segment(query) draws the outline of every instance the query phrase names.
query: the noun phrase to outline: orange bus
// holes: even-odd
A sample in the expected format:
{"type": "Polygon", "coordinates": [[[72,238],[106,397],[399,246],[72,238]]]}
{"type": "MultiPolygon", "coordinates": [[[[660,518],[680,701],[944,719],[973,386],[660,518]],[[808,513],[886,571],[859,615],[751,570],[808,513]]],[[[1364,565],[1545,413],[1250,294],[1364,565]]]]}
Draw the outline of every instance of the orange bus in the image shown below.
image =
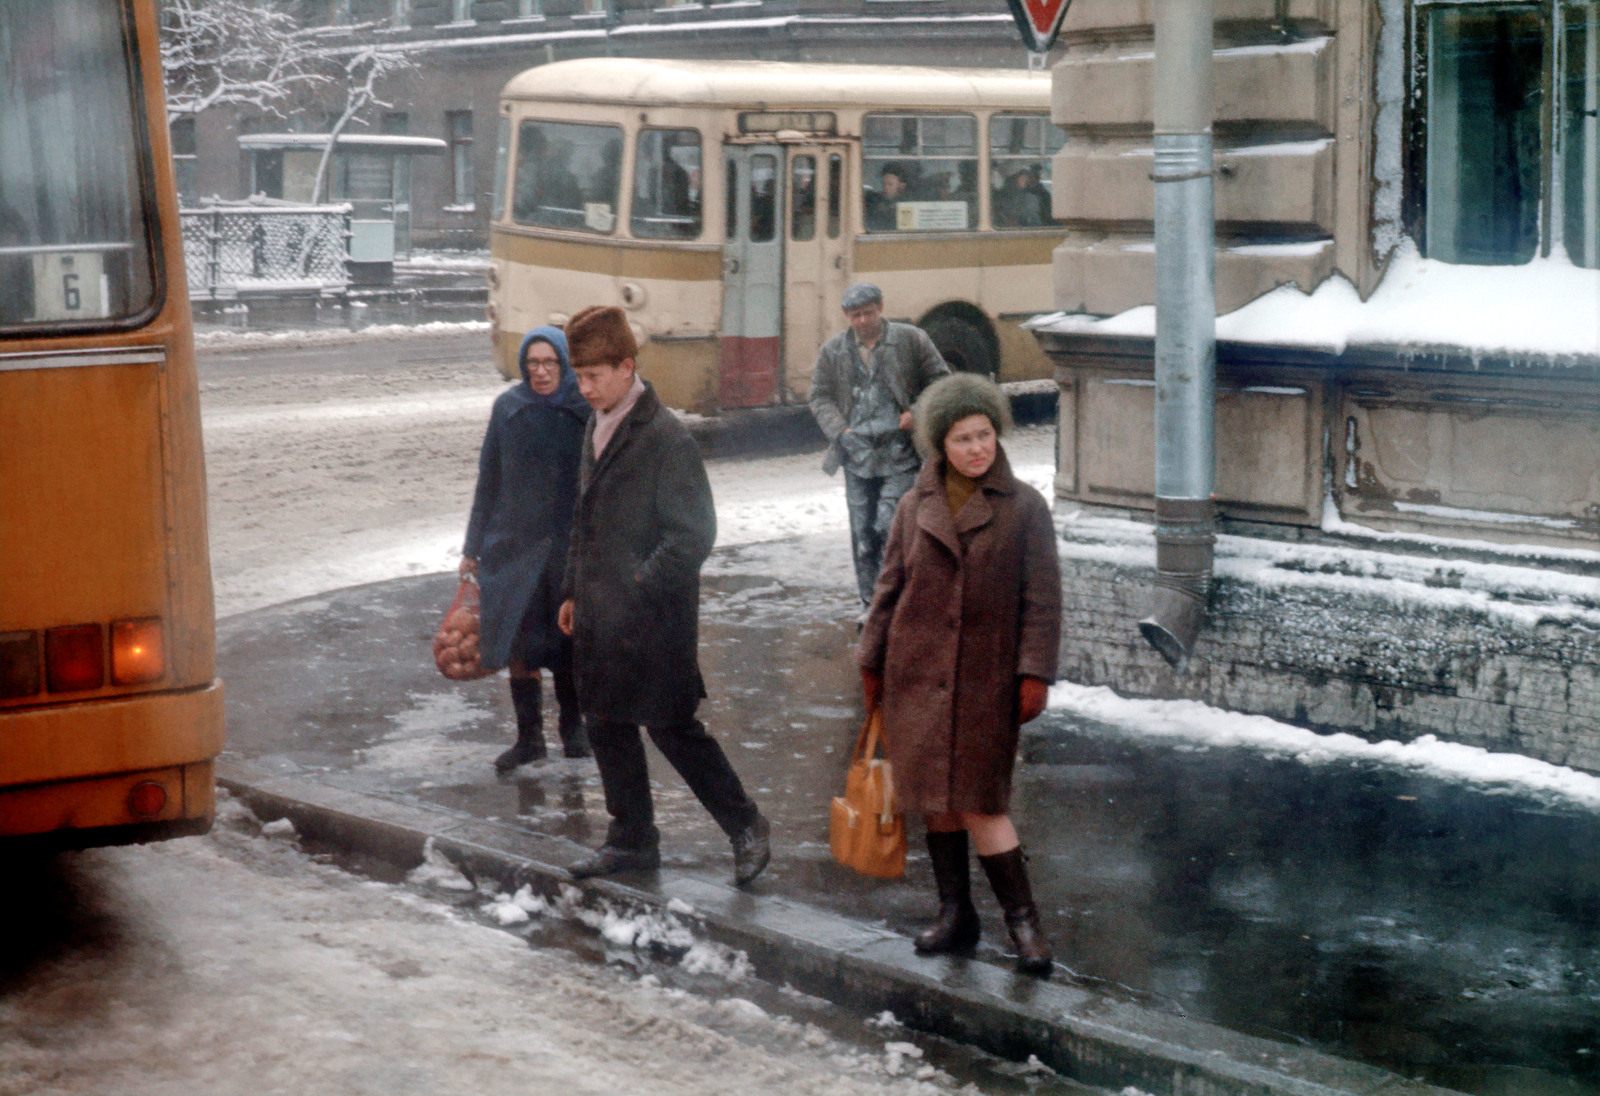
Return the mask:
{"type": "Polygon", "coordinates": [[[213,767],[223,736],[222,689],[215,676],[213,599],[209,569],[200,414],[178,214],[165,112],[155,0],[55,0],[0,3],[0,838],[66,847],[130,843],[205,832],[214,814],[213,767]]]}

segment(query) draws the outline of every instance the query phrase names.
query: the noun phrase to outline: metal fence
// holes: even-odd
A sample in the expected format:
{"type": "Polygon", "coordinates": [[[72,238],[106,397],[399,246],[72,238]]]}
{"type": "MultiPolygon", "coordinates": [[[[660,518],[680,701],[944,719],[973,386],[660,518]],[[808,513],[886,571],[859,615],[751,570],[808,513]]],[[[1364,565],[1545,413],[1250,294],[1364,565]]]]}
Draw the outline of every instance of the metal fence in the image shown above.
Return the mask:
{"type": "Polygon", "coordinates": [[[249,206],[218,206],[181,211],[185,259],[191,299],[226,299],[252,295],[342,295],[349,285],[348,261],[351,232],[351,211],[348,205],[316,206],[249,206]]]}

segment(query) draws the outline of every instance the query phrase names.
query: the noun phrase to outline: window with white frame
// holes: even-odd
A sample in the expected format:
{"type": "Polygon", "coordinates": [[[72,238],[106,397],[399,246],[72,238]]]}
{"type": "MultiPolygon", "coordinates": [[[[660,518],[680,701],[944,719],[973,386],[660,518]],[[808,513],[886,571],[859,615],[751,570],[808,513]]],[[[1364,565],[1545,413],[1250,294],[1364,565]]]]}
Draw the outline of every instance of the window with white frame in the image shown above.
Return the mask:
{"type": "Polygon", "coordinates": [[[1412,178],[1414,223],[1424,254],[1446,262],[1485,265],[1520,264],[1542,255],[1564,256],[1584,267],[1600,267],[1600,133],[1600,0],[1547,0],[1519,3],[1416,0],[1413,34],[1418,63],[1411,66],[1418,91],[1412,178]]]}
{"type": "Polygon", "coordinates": [[[451,13],[452,21],[458,23],[472,22],[474,17],[473,12],[474,0],[451,0],[451,13]]]}
{"type": "Polygon", "coordinates": [[[528,19],[541,17],[543,13],[541,0],[518,0],[516,11],[518,18],[528,19]]]}
{"type": "Polygon", "coordinates": [[[398,28],[404,28],[409,27],[412,7],[411,0],[392,0],[390,19],[391,26],[398,28]]]}

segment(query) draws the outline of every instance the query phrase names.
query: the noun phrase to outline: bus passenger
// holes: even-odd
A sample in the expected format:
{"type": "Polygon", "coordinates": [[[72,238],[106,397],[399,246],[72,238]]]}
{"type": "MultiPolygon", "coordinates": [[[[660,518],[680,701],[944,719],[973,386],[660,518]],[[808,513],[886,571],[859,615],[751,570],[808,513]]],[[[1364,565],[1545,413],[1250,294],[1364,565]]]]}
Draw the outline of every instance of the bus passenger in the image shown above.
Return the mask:
{"type": "Polygon", "coordinates": [[[871,603],[885,541],[898,503],[917,477],[920,461],[911,440],[912,406],[925,388],[951,371],[927,335],[914,325],[883,320],[882,291],[875,285],[860,282],[845,290],[841,303],[850,326],[820,348],[809,395],[809,408],[830,443],[822,467],[830,475],[843,466],[858,592],[864,607],[871,603]]]}
{"type": "Polygon", "coordinates": [[[941,906],[937,923],[914,938],[917,952],[936,953],[968,950],[977,943],[981,927],[970,893],[968,835],[1002,909],[1022,973],[1048,975],[1053,967],[1017,834],[1007,812],[1020,726],[1041,714],[1057,669],[1061,611],[1059,566],[1050,509],[1039,492],[1014,477],[998,438],[1010,421],[1005,395],[991,380],[963,372],[939,380],[916,405],[917,440],[928,462],[896,513],[875,595],[861,638],[858,658],[868,710],[882,707],[885,746],[893,768],[896,798],[904,810],[926,815],[927,842],[941,906]]]}
{"type": "Polygon", "coordinates": [[[897,208],[899,201],[908,198],[908,170],[899,162],[889,162],[882,168],[880,178],[880,189],[876,191],[868,190],[865,195],[865,228],[869,231],[893,231],[898,227],[897,208]]]}
{"type": "Polygon", "coordinates": [[[477,574],[481,592],[480,659],[487,669],[510,665],[510,690],[517,723],[517,742],[494,760],[495,770],[502,774],[546,756],[541,707],[541,667],[550,668],[560,713],[558,730],[566,758],[590,756],[572,677],[570,640],[557,627],[560,582],[564,571],[575,503],[583,430],[591,414],[567,360],[566,338],[559,328],[538,326],[524,338],[519,356],[523,378],[496,398],[480,457],[479,472],[459,574],[477,574]]]}
{"type": "Polygon", "coordinates": [[[661,854],[640,724],[732,842],[735,882],[742,885],[757,877],[770,860],[770,826],[744,788],[722,748],[694,713],[706,692],[698,661],[699,572],[714,543],[716,522],[712,494],[696,441],[636,372],[637,344],[626,315],[619,307],[590,306],[576,313],[565,325],[581,392],[595,413],[584,436],[579,492],[558,624],[573,640],[575,679],[611,820],[603,846],[568,869],[576,879],[658,868],[661,854]]]}
{"type": "Polygon", "coordinates": [[[993,193],[993,218],[996,227],[1036,227],[1052,223],[1050,194],[1040,186],[1038,169],[1032,166],[1022,166],[1007,176],[1004,186],[993,193]]]}

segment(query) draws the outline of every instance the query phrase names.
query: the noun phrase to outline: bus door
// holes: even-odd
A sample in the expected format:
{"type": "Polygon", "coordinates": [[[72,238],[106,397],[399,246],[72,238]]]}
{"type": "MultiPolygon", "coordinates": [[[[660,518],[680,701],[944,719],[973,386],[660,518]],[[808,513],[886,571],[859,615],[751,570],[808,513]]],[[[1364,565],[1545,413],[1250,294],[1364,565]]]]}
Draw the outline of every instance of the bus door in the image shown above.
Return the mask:
{"type": "Polygon", "coordinates": [[[723,301],[719,348],[720,362],[719,406],[727,409],[767,405],[776,401],[781,381],[782,285],[784,237],[782,223],[783,148],[776,145],[737,145],[725,147],[727,233],[723,258],[723,301]]]}
{"type": "Polygon", "coordinates": [[[787,146],[787,173],[789,198],[783,303],[784,331],[784,377],[792,400],[805,401],[817,353],[822,343],[842,327],[841,296],[851,276],[843,221],[846,151],[844,143],[787,146]]]}

